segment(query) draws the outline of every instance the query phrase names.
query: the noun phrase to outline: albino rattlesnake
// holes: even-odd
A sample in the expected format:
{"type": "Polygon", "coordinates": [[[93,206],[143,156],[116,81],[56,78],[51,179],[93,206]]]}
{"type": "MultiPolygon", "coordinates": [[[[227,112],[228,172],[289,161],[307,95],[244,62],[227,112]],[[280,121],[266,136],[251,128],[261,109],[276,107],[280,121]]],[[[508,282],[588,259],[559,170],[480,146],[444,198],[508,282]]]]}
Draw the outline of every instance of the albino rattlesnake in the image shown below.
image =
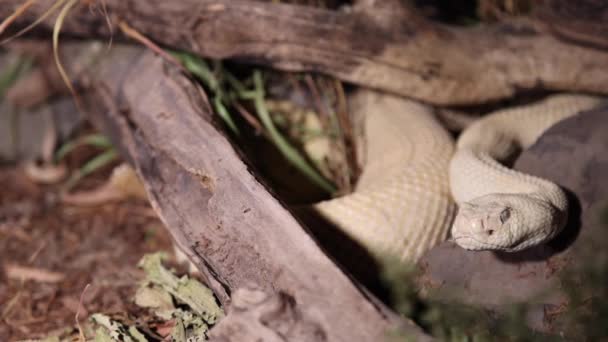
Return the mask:
{"type": "Polygon", "coordinates": [[[453,140],[435,118],[430,108],[410,100],[369,91],[362,91],[354,96],[351,109],[365,114],[366,165],[354,192],[346,196],[322,202],[315,205],[320,214],[375,254],[396,256],[405,261],[415,261],[426,251],[448,237],[453,222],[452,237],[461,247],[474,250],[488,249],[515,251],[547,241],[560,231],[565,224],[567,203],[563,192],[553,183],[506,168],[495,161],[505,159],[518,149],[528,147],[550,126],[560,120],[599,103],[600,99],[583,95],[555,95],[535,104],[495,112],[474,123],[460,136],[455,154],[453,140]],[[452,197],[458,202],[460,209],[454,221],[456,206],[452,197]]]}

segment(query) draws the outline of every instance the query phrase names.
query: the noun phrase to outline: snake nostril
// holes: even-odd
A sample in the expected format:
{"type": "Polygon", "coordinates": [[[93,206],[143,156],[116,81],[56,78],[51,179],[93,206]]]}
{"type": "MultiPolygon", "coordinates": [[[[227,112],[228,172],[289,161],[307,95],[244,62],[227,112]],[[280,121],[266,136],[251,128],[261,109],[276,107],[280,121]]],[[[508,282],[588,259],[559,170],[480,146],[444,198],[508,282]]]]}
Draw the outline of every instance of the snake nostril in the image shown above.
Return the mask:
{"type": "Polygon", "coordinates": [[[490,237],[494,232],[494,230],[491,230],[491,229],[487,231],[487,233],[490,237]]]}

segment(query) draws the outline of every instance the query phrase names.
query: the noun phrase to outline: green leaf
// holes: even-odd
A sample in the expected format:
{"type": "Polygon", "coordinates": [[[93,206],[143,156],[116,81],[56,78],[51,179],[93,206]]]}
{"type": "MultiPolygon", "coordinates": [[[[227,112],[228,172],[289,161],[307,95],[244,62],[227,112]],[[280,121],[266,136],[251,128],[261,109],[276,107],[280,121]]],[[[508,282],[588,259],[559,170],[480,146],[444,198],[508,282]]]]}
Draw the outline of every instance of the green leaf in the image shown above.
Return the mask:
{"type": "Polygon", "coordinates": [[[117,152],[113,148],[101,154],[90,160],[80,168],[77,172],[73,174],[67,182],[65,187],[68,190],[75,186],[80,180],[90,174],[114,161],[118,156],[117,152]]]}
{"type": "Polygon", "coordinates": [[[236,135],[237,135],[241,134],[226,108],[223,104],[220,97],[219,96],[215,96],[213,101],[215,109],[217,113],[224,121],[227,125],[236,135]]]}
{"type": "Polygon", "coordinates": [[[262,123],[269,134],[272,141],[287,160],[305,175],[313,182],[321,188],[330,193],[336,192],[336,187],[327,180],[313,167],[306,160],[281,134],[276,128],[266,107],[264,99],[264,90],[262,76],[259,70],[256,70],[253,77],[255,86],[254,101],[255,108],[262,123]]]}
{"type": "MultiPolygon", "coordinates": [[[[194,55],[182,52],[174,52],[173,55],[180,60],[186,69],[200,80],[213,94],[213,104],[215,111],[226,124],[232,132],[239,136],[240,132],[225,105],[225,98],[221,80],[216,77],[216,74],[228,76],[228,73],[224,70],[220,61],[215,61],[214,66],[218,73],[214,73],[203,59],[194,55]]],[[[240,84],[232,75],[229,80],[237,86],[240,84]]]]}
{"type": "Polygon", "coordinates": [[[203,59],[188,53],[180,52],[172,52],[173,55],[180,60],[186,69],[202,81],[204,85],[208,87],[213,93],[217,93],[219,90],[219,83],[217,79],[207,64],[203,59]]]}
{"type": "Polygon", "coordinates": [[[106,148],[112,148],[111,141],[107,137],[103,135],[98,133],[87,135],[81,138],[67,142],[61,146],[55,155],[56,162],[60,161],[67,155],[73,151],[77,148],[81,146],[88,145],[105,149],[106,148]]]}

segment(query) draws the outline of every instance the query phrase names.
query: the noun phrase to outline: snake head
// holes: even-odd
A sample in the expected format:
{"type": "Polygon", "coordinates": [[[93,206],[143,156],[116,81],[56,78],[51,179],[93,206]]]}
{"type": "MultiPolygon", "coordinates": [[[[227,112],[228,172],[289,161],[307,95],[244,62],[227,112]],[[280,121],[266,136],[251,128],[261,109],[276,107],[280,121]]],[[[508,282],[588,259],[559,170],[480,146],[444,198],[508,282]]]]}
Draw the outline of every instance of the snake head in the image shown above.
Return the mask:
{"type": "Polygon", "coordinates": [[[460,203],[459,210],[452,227],[452,237],[459,246],[469,250],[497,250],[509,252],[515,252],[547,241],[557,234],[563,227],[565,223],[564,213],[559,212],[556,208],[534,196],[523,194],[491,194],[476,198],[467,202],[460,203]]]}

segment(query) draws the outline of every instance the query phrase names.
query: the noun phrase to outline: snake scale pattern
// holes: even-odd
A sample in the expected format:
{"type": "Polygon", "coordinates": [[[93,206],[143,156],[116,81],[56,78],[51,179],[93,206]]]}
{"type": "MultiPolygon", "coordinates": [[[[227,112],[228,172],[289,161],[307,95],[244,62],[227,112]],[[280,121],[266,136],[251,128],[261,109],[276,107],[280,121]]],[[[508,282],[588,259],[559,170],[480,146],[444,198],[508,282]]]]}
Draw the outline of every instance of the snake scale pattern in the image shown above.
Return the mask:
{"type": "Polygon", "coordinates": [[[551,182],[509,169],[498,162],[533,144],[543,132],[556,122],[598,104],[600,99],[592,96],[571,94],[553,95],[537,103],[501,110],[487,115],[467,128],[460,136],[457,144],[436,119],[430,107],[404,98],[363,90],[352,96],[351,110],[360,112],[364,117],[365,166],[354,192],[348,195],[315,204],[315,209],[324,217],[376,255],[397,257],[404,261],[415,262],[429,249],[448,238],[451,234],[456,243],[465,249],[516,251],[547,241],[558,233],[566,222],[567,202],[561,189],[551,182]]]}

